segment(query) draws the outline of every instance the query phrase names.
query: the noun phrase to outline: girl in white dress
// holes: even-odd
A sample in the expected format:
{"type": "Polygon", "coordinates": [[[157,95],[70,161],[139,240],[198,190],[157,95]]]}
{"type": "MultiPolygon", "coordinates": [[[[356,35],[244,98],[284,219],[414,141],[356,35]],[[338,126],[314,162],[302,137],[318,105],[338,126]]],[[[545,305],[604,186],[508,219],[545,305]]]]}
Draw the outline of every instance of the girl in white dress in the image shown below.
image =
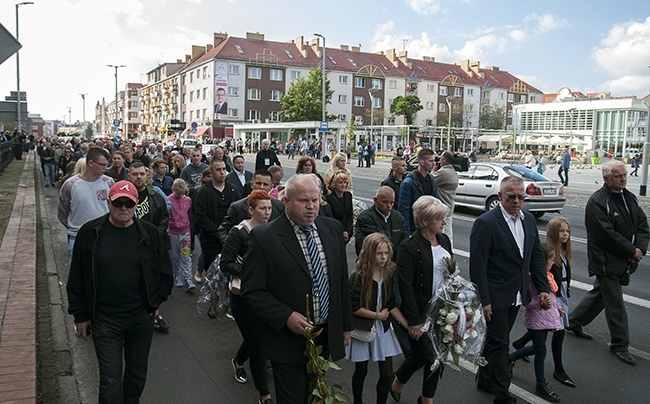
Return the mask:
{"type": "Polygon", "coordinates": [[[365,238],[356,266],[350,277],[350,290],[353,314],[353,321],[356,330],[370,331],[374,327],[376,334],[370,343],[352,337],[351,343],[346,349],[346,358],[356,363],[352,381],[354,404],[362,403],[364,381],[367,374],[368,361],[378,362],[380,377],[376,387],[377,403],[386,403],[393,375],[392,364],[392,357],[402,353],[394,331],[389,320],[389,315],[393,316],[400,325],[408,329],[408,325],[403,315],[395,305],[395,301],[392,291],[392,275],[389,269],[392,253],[391,241],[384,235],[379,233],[373,233],[365,238]]]}

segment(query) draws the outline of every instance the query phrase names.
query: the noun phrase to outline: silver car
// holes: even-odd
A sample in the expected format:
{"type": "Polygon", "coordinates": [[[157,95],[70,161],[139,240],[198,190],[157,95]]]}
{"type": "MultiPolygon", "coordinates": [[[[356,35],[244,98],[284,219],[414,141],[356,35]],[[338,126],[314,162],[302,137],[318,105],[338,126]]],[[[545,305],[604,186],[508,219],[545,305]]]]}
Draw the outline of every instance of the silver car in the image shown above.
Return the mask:
{"type": "Polygon", "coordinates": [[[566,202],[563,186],[560,182],[553,181],[534,171],[522,166],[499,163],[472,163],[468,171],[464,172],[458,172],[459,184],[456,194],[456,205],[489,210],[497,207],[499,202],[498,197],[499,185],[502,179],[507,176],[513,176],[521,178],[524,182],[525,194],[523,209],[531,212],[536,218],[540,218],[547,212],[560,212],[566,202]]]}

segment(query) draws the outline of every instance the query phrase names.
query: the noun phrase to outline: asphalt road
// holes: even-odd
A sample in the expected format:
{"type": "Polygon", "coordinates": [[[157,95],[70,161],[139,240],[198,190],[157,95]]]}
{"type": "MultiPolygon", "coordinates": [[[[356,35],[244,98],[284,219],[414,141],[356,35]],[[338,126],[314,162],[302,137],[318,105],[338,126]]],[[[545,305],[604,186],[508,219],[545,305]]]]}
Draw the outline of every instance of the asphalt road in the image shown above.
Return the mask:
{"type": "MultiPolygon", "coordinates": [[[[162,314],[171,327],[167,334],[156,333],[151,350],[148,381],[142,399],[143,403],[169,403],[182,402],[205,403],[253,403],[258,398],[249,374],[249,382],[244,385],[235,382],[230,362],[242,340],[234,322],[224,317],[214,320],[198,312],[196,303],[198,292],[189,293],[175,287],[169,301],[162,306],[162,314]]],[[[603,313],[586,329],[595,336],[595,341],[585,341],[568,334],[565,339],[564,358],[566,372],[577,382],[578,388],[569,388],[552,379],[552,358],[546,357],[546,376],[564,402],[608,403],[612,402],[647,403],[648,388],[646,384],[650,377],[650,339],[644,337],[650,334],[650,281],[649,268],[650,258],[641,263],[629,286],[625,288],[632,343],[631,352],[637,357],[637,365],[633,367],[622,363],[611,354],[607,346],[609,335],[603,313]]],[[[566,207],[561,214],[572,222],[573,264],[572,305],[577,304],[590,287],[592,281],[586,274],[586,246],[583,213],[578,196],[574,207],[566,207]]],[[[473,389],[474,374],[471,365],[458,372],[447,369],[439,385],[435,401],[445,403],[490,403],[493,397],[473,389]]],[[[81,342],[72,335],[72,317],[67,317],[76,378],[82,402],[95,402],[97,381],[96,364],[91,341],[81,342]]],[[[49,242],[53,243],[57,265],[63,284],[67,278],[65,250],[65,232],[56,219],[56,189],[49,188],[45,191],[49,226],[49,242]]],[[[468,278],[467,252],[469,248],[469,233],[473,222],[481,212],[468,209],[457,209],[454,216],[454,244],[462,275],[468,278]]],[[[369,203],[380,181],[387,174],[388,164],[379,162],[373,169],[357,169],[352,166],[355,196],[369,203]]],[[[532,363],[521,362],[515,370],[512,389],[522,402],[540,403],[545,402],[534,395],[535,380],[532,363]]],[[[352,364],[342,359],[339,363],[342,371],[328,371],[328,379],[333,383],[340,384],[347,395],[351,397],[352,364]]],[[[571,189],[588,194],[599,186],[597,172],[588,172],[572,181],[571,189]]],[[[421,372],[417,372],[404,389],[401,402],[416,402],[421,381],[421,372]]],[[[367,403],[375,400],[375,385],[378,375],[376,366],[370,366],[364,392],[367,403]]],[[[352,245],[348,245],[348,268],[353,269],[355,255],[352,245]]],[[[547,221],[556,214],[548,214],[537,222],[542,235],[547,221]]],[[[526,331],[518,320],[511,336],[516,338],[526,331]]],[[[295,163],[290,161],[286,177],[294,171],[295,163]]],[[[396,370],[403,359],[399,357],[393,362],[396,370]]],[[[327,165],[319,166],[319,171],[325,172],[327,165]]],[[[269,382],[272,387],[272,377],[269,369],[269,382]]],[[[252,167],[250,156],[247,165],[252,167]]]]}

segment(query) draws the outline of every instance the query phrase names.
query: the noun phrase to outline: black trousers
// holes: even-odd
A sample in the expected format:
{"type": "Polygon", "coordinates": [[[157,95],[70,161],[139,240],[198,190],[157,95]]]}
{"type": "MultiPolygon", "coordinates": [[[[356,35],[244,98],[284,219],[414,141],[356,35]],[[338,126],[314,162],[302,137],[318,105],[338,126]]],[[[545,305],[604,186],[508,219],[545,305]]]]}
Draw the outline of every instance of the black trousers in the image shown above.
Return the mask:
{"type": "Polygon", "coordinates": [[[486,342],[483,351],[483,355],[489,364],[479,368],[477,379],[477,384],[491,388],[495,394],[494,404],[516,402],[516,400],[508,391],[511,381],[509,367],[509,336],[520,306],[512,306],[507,309],[493,309],[491,320],[487,322],[487,329],[486,342]]]}
{"type": "Polygon", "coordinates": [[[250,307],[240,295],[231,295],[231,309],[237,325],[244,340],[240,346],[235,359],[238,365],[243,365],[246,360],[250,359],[250,367],[255,387],[258,391],[261,398],[269,394],[266,372],[266,364],[261,355],[261,349],[260,328],[259,320],[250,307]]]}
{"type": "Polygon", "coordinates": [[[435,372],[431,372],[431,364],[429,361],[429,354],[426,349],[424,344],[428,337],[424,335],[419,340],[415,340],[409,337],[411,355],[406,358],[396,373],[396,377],[401,384],[406,384],[416,371],[423,367],[423,380],[422,384],[421,395],[428,398],[433,398],[436,391],[441,369],[440,366],[435,372]]]}
{"type": "MultiPolygon", "coordinates": [[[[294,404],[307,403],[309,394],[308,388],[310,383],[313,378],[311,374],[307,374],[306,367],[307,360],[306,356],[304,362],[300,363],[282,363],[272,361],[273,374],[276,398],[277,404],[294,404]]],[[[316,344],[322,346],[323,350],[321,354],[324,358],[329,358],[330,355],[327,341],[328,332],[326,323],[321,333],[315,340],[316,344]]]]}
{"type": "Polygon", "coordinates": [[[629,332],[627,316],[623,300],[622,287],[618,278],[610,278],[603,276],[596,276],[593,288],[571,312],[569,316],[570,327],[581,327],[587,325],[593,321],[600,313],[604,309],[611,340],[610,349],[615,352],[627,351],[629,346],[629,332]]]}

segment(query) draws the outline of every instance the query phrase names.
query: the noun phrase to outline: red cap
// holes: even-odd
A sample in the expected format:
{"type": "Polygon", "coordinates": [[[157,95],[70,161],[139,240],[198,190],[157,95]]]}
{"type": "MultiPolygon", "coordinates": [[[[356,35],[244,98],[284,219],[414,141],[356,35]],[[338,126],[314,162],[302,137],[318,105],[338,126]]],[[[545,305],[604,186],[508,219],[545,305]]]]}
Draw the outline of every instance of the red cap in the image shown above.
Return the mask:
{"type": "Polygon", "coordinates": [[[135,186],[131,182],[123,180],[116,183],[112,186],[109,192],[109,200],[113,201],[121,197],[126,197],[137,203],[138,201],[138,192],[135,186]]]}

